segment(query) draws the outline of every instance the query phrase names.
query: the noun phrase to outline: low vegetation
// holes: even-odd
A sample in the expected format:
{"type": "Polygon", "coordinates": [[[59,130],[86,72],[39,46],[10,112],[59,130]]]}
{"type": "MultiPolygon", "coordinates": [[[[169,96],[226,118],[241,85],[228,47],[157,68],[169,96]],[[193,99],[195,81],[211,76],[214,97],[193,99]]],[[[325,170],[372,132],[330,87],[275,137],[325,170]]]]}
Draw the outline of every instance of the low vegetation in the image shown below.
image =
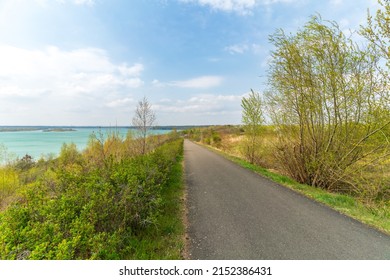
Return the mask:
{"type": "Polygon", "coordinates": [[[112,134],[103,142],[93,136],[86,150],[80,153],[74,144],[63,144],[59,158],[35,162],[27,157],[0,169],[1,182],[0,187],[1,198],[0,229],[0,259],[83,259],[176,258],[180,257],[180,243],[176,240],[182,233],[176,223],[180,222],[180,203],[181,173],[182,140],[172,135],[155,136],[148,139],[149,143],[155,143],[148,154],[135,154],[133,147],[138,144],[129,136],[124,139],[112,134]],[[176,235],[174,246],[160,247],[162,242],[173,242],[165,239],[171,234],[176,235]],[[165,214],[178,217],[172,217],[174,225],[165,214]],[[158,248],[152,248],[151,241],[158,248]],[[169,253],[165,248],[171,248],[169,253]]]}
{"type": "Polygon", "coordinates": [[[64,144],[58,157],[34,161],[29,155],[0,167],[0,259],[180,259],[183,250],[182,195],[182,169],[183,141],[175,131],[169,134],[151,136],[149,132],[152,122],[148,121],[151,106],[143,106],[145,99],[138,104],[141,114],[137,116],[140,121],[139,128],[142,132],[141,136],[134,137],[130,131],[126,137],[122,137],[115,131],[106,136],[101,133],[92,135],[86,149],[80,152],[74,144],[64,144]]]}

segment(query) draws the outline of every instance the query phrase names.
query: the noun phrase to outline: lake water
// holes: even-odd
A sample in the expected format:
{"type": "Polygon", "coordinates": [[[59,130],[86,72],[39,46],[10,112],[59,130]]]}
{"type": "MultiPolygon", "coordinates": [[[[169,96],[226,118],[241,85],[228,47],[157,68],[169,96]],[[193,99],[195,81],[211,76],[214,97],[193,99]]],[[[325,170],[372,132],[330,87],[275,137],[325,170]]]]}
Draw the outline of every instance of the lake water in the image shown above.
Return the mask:
{"type": "MultiPolygon", "coordinates": [[[[117,130],[121,136],[125,137],[129,129],[130,128],[103,128],[93,127],[83,128],[73,127],[73,131],[53,131],[47,132],[43,129],[27,131],[1,131],[4,127],[0,129],[0,162],[4,156],[1,146],[5,146],[8,155],[12,158],[20,157],[21,158],[27,154],[31,156],[36,160],[44,156],[52,155],[57,156],[59,153],[63,143],[75,143],[80,151],[85,148],[91,135],[100,131],[104,135],[117,130]]],[[[169,133],[171,130],[164,129],[164,130],[155,129],[150,131],[154,134],[162,134],[169,133]]]]}

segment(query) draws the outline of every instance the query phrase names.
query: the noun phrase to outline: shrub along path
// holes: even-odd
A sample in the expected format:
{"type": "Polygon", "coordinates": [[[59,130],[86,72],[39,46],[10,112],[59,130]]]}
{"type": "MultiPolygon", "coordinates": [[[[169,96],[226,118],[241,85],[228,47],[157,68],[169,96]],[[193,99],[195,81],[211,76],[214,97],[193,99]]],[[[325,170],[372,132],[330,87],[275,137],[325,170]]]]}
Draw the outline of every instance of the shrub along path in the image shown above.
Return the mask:
{"type": "Polygon", "coordinates": [[[390,259],[390,237],[322,205],[239,166],[216,154],[185,139],[184,150],[186,181],[188,190],[189,254],[190,259],[390,259]]]}

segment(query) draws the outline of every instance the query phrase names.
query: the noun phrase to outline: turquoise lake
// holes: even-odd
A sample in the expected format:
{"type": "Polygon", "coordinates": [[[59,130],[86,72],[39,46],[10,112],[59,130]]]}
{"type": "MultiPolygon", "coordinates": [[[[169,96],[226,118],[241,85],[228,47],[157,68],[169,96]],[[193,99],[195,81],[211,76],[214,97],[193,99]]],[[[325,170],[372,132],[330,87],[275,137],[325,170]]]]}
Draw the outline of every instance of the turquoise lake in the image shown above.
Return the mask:
{"type": "MultiPolygon", "coordinates": [[[[90,127],[86,128],[72,127],[73,131],[53,131],[47,132],[43,129],[26,131],[0,131],[0,152],[2,152],[1,146],[5,146],[9,159],[21,158],[27,154],[33,157],[34,160],[51,155],[57,156],[59,153],[63,143],[75,143],[80,151],[85,148],[91,135],[100,131],[104,135],[117,130],[121,136],[125,137],[129,129],[130,128],[106,128],[90,127]]],[[[172,130],[164,129],[160,130],[156,129],[151,131],[152,134],[163,134],[168,133],[172,130]]],[[[0,160],[4,160],[4,152],[0,156],[0,160]]],[[[3,126],[0,130],[5,128],[3,126]]]]}

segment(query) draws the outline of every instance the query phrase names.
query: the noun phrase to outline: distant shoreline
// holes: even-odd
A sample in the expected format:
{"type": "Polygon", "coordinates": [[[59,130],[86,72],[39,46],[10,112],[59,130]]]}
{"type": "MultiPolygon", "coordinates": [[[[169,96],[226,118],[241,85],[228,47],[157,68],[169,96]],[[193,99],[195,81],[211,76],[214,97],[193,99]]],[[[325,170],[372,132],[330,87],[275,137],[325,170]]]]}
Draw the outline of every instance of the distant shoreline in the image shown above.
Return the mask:
{"type": "MultiPolygon", "coordinates": [[[[115,127],[109,126],[0,126],[0,132],[25,132],[32,131],[55,132],[64,132],[75,131],[78,129],[86,129],[90,128],[103,129],[111,128],[109,129],[136,129],[136,127],[130,126],[119,126],[115,127]]],[[[154,130],[183,130],[200,127],[207,127],[212,125],[185,125],[181,126],[158,126],[151,128],[154,130]]]]}
{"type": "Polygon", "coordinates": [[[76,129],[70,128],[51,128],[43,130],[43,132],[66,132],[77,131],[76,129]]]}

